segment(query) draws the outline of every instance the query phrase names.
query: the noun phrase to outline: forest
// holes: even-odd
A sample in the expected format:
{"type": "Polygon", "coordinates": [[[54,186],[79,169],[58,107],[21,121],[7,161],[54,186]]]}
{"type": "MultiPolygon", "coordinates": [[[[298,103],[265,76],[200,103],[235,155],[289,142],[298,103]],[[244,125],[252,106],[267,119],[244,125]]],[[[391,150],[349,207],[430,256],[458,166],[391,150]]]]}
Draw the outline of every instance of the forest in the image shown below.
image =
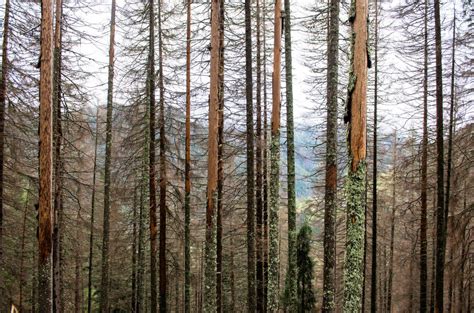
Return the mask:
{"type": "Polygon", "coordinates": [[[1,30],[0,115],[0,312],[88,312],[115,313],[134,312],[274,312],[373,313],[378,312],[473,313],[474,251],[474,49],[474,3],[469,0],[131,0],[2,0],[0,4],[1,30]]]}

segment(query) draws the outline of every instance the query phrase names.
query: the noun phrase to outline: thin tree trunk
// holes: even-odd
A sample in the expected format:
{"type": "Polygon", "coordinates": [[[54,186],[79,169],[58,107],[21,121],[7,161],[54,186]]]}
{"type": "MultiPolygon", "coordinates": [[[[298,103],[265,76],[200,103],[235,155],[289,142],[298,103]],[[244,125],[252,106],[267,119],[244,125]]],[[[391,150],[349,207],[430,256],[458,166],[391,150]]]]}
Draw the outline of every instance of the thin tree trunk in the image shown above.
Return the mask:
{"type": "Polygon", "coordinates": [[[441,31],[440,0],[434,0],[435,30],[436,62],[436,126],[437,134],[436,138],[437,154],[437,230],[436,239],[437,243],[436,260],[436,283],[435,292],[436,290],[435,313],[441,313],[444,309],[444,278],[445,256],[446,237],[444,203],[444,150],[443,127],[443,99],[442,66],[442,52],[441,31]]]}
{"type": "Polygon", "coordinates": [[[387,312],[392,312],[392,294],[393,276],[394,266],[393,262],[394,256],[394,244],[395,230],[396,208],[396,176],[397,148],[397,132],[395,128],[394,138],[393,155],[393,175],[392,198],[391,226],[390,243],[389,265],[388,276],[388,281],[387,304],[387,312]]]}
{"type": "Polygon", "coordinates": [[[245,55],[246,63],[245,70],[246,68],[246,135],[247,157],[247,165],[246,169],[247,173],[247,312],[254,312],[256,308],[255,269],[255,213],[254,198],[255,194],[254,160],[254,138],[253,105],[252,54],[252,47],[251,18],[251,0],[245,0],[245,47],[246,51],[245,55]]]}
{"type": "Polygon", "coordinates": [[[377,204],[377,123],[378,85],[378,52],[377,54],[378,46],[378,1],[375,0],[375,25],[374,64],[374,119],[373,142],[373,162],[372,205],[372,263],[371,270],[372,268],[371,281],[371,312],[375,313],[377,306],[377,209],[378,211],[377,204]]]}
{"type": "Polygon", "coordinates": [[[204,312],[216,312],[216,307],[216,219],[215,212],[217,201],[218,163],[218,138],[219,116],[219,89],[220,84],[219,79],[220,53],[220,23],[221,17],[220,0],[212,0],[211,19],[211,55],[210,78],[209,115],[208,156],[208,171],[207,194],[206,227],[205,270],[204,312]]]}
{"type": "Polygon", "coordinates": [[[137,220],[138,216],[137,203],[137,187],[135,184],[133,192],[133,202],[132,206],[133,210],[133,217],[132,228],[133,226],[132,234],[133,238],[132,247],[132,290],[131,304],[132,312],[136,312],[137,304],[137,246],[137,220]]]}
{"type": "Polygon", "coordinates": [[[54,209],[53,252],[53,312],[63,312],[63,289],[62,266],[62,250],[63,214],[62,191],[62,174],[63,170],[62,151],[62,132],[61,109],[61,82],[62,60],[62,6],[63,8],[62,0],[55,0],[55,22],[54,45],[53,76],[53,128],[54,148],[55,150],[53,155],[54,159],[54,209]]]}
{"type": "Polygon", "coordinates": [[[286,96],[287,114],[287,174],[288,216],[288,269],[286,277],[286,284],[285,291],[287,292],[286,303],[288,311],[293,311],[297,309],[297,291],[296,278],[297,274],[296,255],[296,238],[297,234],[296,227],[296,205],[295,182],[295,159],[294,136],[293,103],[292,65],[292,60],[291,21],[290,0],[284,0],[284,13],[285,63],[286,96]]]}
{"type": "Polygon", "coordinates": [[[159,117],[160,123],[160,142],[159,140],[160,154],[159,158],[160,162],[160,193],[160,225],[159,248],[159,284],[160,306],[160,312],[165,313],[167,310],[167,254],[166,246],[167,238],[166,230],[167,224],[167,209],[166,205],[167,187],[166,158],[166,149],[165,114],[163,64],[163,50],[162,27],[162,21],[161,10],[162,6],[161,1],[158,1],[158,29],[159,51],[159,72],[158,83],[160,94],[159,102],[160,108],[160,113],[159,117]]]}
{"type": "MultiPolygon", "coordinates": [[[[145,151],[144,156],[144,160],[142,170],[142,177],[140,187],[140,198],[139,217],[138,240],[138,256],[137,265],[138,263],[137,280],[138,285],[137,288],[137,301],[136,312],[139,313],[144,307],[146,311],[146,305],[143,304],[146,299],[145,282],[145,237],[145,204],[147,201],[147,180],[148,178],[146,173],[149,171],[148,165],[147,163],[148,153],[149,152],[145,151]]],[[[146,142],[144,147],[148,147],[148,142],[146,142]]],[[[149,140],[148,135],[145,141],[149,140]]]]}
{"type": "Polygon", "coordinates": [[[185,158],[185,246],[184,275],[185,279],[184,308],[185,313],[191,313],[191,273],[190,230],[190,211],[191,177],[191,95],[191,10],[191,4],[192,0],[187,0],[187,7],[186,54],[186,113],[185,158]]]}
{"type": "Polygon", "coordinates": [[[216,258],[217,256],[216,265],[216,298],[217,312],[222,312],[223,294],[223,284],[222,280],[223,276],[222,243],[223,239],[223,219],[224,179],[224,109],[224,18],[224,0],[220,0],[220,16],[222,17],[219,22],[220,31],[219,32],[219,103],[218,138],[218,151],[217,204],[217,223],[216,258]]]}
{"type": "Polygon", "coordinates": [[[89,255],[88,278],[88,299],[87,312],[91,313],[92,309],[92,283],[93,261],[93,256],[94,234],[94,229],[95,207],[95,203],[96,181],[97,159],[97,153],[99,130],[99,108],[97,108],[96,115],[95,143],[94,153],[93,176],[92,183],[91,206],[91,219],[90,226],[89,249],[89,255]]]}
{"type": "Polygon", "coordinates": [[[281,101],[280,97],[281,83],[281,33],[282,29],[281,4],[281,0],[275,0],[274,19],[274,53],[272,87],[272,100],[271,145],[270,151],[271,155],[270,184],[270,193],[269,198],[270,202],[269,223],[269,249],[268,290],[267,310],[271,312],[277,311],[279,306],[278,302],[279,298],[279,287],[278,283],[279,275],[279,250],[278,245],[279,223],[278,210],[279,212],[279,199],[280,147],[280,115],[281,101]]]}
{"type": "Polygon", "coordinates": [[[361,302],[363,274],[362,270],[364,219],[364,201],[366,166],[366,108],[368,53],[367,49],[368,31],[367,25],[368,7],[367,0],[353,0],[351,5],[350,20],[352,32],[352,56],[348,90],[347,111],[345,121],[348,125],[348,151],[350,163],[349,173],[346,184],[347,198],[346,252],[345,275],[344,312],[358,312],[361,308],[361,302]]]}
{"type": "Polygon", "coordinates": [[[116,0],[112,0],[111,7],[110,37],[109,48],[108,81],[107,104],[106,131],[106,146],[105,157],[104,180],[104,203],[103,226],[102,264],[101,284],[100,295],[100,303],[99,308],[100,312],[109,313],[109,307],[109,243],[110,221],[110,189],[111,181],[110,177],[111,169],[112,131],[113,95],[113,89],[115,49],[115,22],[116,0]]]}
{"type": "Polygon", "coordinates": [[[51,288],[52,264],[51,256],[52,252],[52,198],[53,194],[52,179],[52,152],[53,141],[52,134],[53,122],[52,118],[53,108],[52,98],[53,86],[53,77],[52,73],[53,57],[52,55],[53,41],[53,11],[52,1],[42,1],[41,10],[42,14],[41,29],[40,83],[40,122],[39,135],[40,139],[39,146],[39,199],[38,218],[39,222],[38,239],[39,247],[38,274],[39,312],[51,312],[52,301],[51,296],[52,292],[51,288]]]}
{"type": "MultiPolygon", "coordinates": [[[[155,61],[154,56],[155,52],[154,48],[155,42],[155,33],[154,29],[155,25],[154,0],[150,0],[148,4],[149,21],[149,43],[147,77],[148,86],[147,87],[149,128],[148,133],[149,139],[148,148],[149,202],[149,216],[150,222],[149,226],[150,232],[150,262],[151,310],[152,313],[156,313],[158,308],[157,289],[157,238],[158,231],[157,224],[156,181],[155,158],[155,122],[156,118],[155,107],[155,61]]],[[[161,295],[161,284],[160,286],[160,297],[161,295]]],[[[160,141],[160,149],[161,147],[161,139],[160,141]]],[[[161,187],[161,179],[160,184],[161,187]]]]}
{"type": "Polygon", "coordinates": [[[428,31],[427,27],[428,13],[428,0],[425,0],[424,7],[424,59],[423,98],[423,127],[422,150],[421,179],[421,207],[420,230],[420,313],[426,313],[427,309],[427,286],[428,276],[427,253],[427,167],[428,127],[428,58],[428,31]]]}
{"type": "MultiPolygon", "coordinates": [[[[82,268],[81,260],[81,239],[80,241],[81,233],[81,228],[77,226],[76,231],[76,245],[74,250],[75,267],[74,302],[75,313],[83,312],[82,303],[82,293],[83,289],[81,277],[81,266],[82,268]]],[[[81,220],[81,207],[79,203],[77,214],[76,217],[78,224],[81,220]]],[[[78,192],[79,195],[79,189],[78,192]]]]}
{"type": "Polygon", "coordinates": [[[327,106],[326,165],[325,192],[324,235],[324,254],[323,287],[323,297],[322,312],[327,313],[331,313],[335,312],[336,303],[335,294],[335,289],[336,243],[335,239],[337,194],[337,138],[338,102],[338,70],[339,30],[339,0],[331,0],[329,6],[328,20],[327,65],[327,92],[326,96],[327,106]]]}
{"type": "MultiPolygon", "coordinates": [[[[9,26],[10,16],[10,0],[6,0],[5,3],[4,16],[3,31],[2,54],[2,61],[0,79],[0,267],[3,268],[3,225],[4,189],[4,163],[5,129],[5,114],[6,108],[7,88],[8,74],[9,70],[8,65],[8,54],[9,36],[10,30],[9,26]]],[[[7,307],[8,303],[6,303],[7,299],[7,295],[4,284],[1,284],[0,291],[0,309],[3,309],[7,307]]],[[[3,274],[0,279],[4,279],[3,274]]]]}
{"type": "MultiPolygon", "coordinates": [[[[26,190],[26,197],[24,207],[24,211],[22,225],[21,247],[20,264],[20,269],[19,292],[19,311],[23,313],[23,288],[25,275],[24,270],[24,260],[25,250],[26,228],[27,216],[29,204],[29,183],[26,190]]],[[[33,289],[35,289],[35,286],[33,286],[33,289]]]]}

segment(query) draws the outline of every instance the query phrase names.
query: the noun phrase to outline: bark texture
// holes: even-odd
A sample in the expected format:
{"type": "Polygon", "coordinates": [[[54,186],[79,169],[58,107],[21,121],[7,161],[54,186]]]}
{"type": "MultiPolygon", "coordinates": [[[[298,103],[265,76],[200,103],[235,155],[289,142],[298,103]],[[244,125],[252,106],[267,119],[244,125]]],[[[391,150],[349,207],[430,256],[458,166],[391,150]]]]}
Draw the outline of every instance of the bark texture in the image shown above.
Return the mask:
{"type": "Polygon", "coordinates": [[[107,104],[106,123],[106,146],[105,157],[104,180],[104,203],[103,226],[102,262],[101,286],[100,291],[100,302],[99,306],[100,312],[109,312],[109,297],[108,293],[109,287],[109,244],[110,222],[110,190],[111,180],[110,176],[111,168],[112,134],[113,95],[114,66],[115,50],[115,22],[116,0],[112,0],[111,9],[110,35],[109,50],[108,79],[107,104]]]}
{"type": "Polygon", "coordinates": [[[363,269],[364,213],[365,204],[366,148],[366,110],[367,76],[368,59],[367,48],[368,31],[367,24],[368,5],[367,0],[353,0],[351,4],[350,19],[352,33],[351,56],[351,67],[349,77],[347,108],[345,120],[348,125],[348,150],[350,165],[346,186],[347,208],[346,241],[346,257],[344,277],[344,297],[343,312],[358,312],[361,308],[362,301],[363,269]]]}
{"type": "Polygon", "coordinates": [[[326,163],[325,196],[324,231],[324,252],[323,297],[322,312],[329,313],[334,312],[336,308],[335,289],[336,245],[335,231],[336,223],[337,189],[337,145],[338,89],[338,57],[339,43],[338,39],[339,35],[339,0],[331,0],[329,4],[328,23],[327,64],[327,92],[326,96],[327,106],[327,124],[326,147],[326,163]]]}

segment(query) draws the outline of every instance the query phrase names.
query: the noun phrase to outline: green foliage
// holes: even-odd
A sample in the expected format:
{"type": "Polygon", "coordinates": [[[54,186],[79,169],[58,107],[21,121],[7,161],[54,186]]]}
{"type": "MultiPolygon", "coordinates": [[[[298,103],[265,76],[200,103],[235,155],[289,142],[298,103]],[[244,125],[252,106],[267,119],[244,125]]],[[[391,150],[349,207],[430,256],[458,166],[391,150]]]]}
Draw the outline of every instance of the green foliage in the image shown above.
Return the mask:
{"type": "Polygon", "coordinates": [[[298,270],[297,279],[298,312],[313,312],[315,307],[316,299],[312,283],[313,279],[313,269],[314,265],[310,255],[310,251],[312,231],[311,227],[305,223],[300,230],[297,237],[297,272],[298,270]]]}

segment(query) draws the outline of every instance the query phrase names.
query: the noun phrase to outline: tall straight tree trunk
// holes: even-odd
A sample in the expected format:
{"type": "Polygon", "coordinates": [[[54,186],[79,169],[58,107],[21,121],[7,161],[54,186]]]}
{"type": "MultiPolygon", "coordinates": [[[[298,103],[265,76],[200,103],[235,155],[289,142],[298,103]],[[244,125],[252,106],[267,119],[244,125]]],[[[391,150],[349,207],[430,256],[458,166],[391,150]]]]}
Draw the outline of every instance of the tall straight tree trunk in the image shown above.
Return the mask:
{"type": "Polygon", "coordinates": [[[53,250],[53,312],[63,312],[63,298],[62,257],[63,208],[62,199],[62,174],[63,170],[62,151],[62,132],[61,109],[61,81],[62,59],[62,0],[55,0],[55,22],[54,45],[53,76],[53,126],[54,152],[53,156],[54,160],[54,209],[53,250]]]}
{"type": "Polygon", "coordinates": [[[392,296],[393,274],[394,266],[393,262],[394,256],[394,244],[395,230],[396,208],[396,176],[397,148],[397,132],[395,128],[394,136],[393,157],[393,175],[392,198],[391,226],[390,241],[389,263],[388,278],[387,305],[387,312],[392,312],[392,296]]]}
{"type": "Polygon", "coordinates": [[[263,114],[263,180],[262,184],[263,194],[263,215],[262,219],[263,229],[262,231],[263,243],[262,247],[263,251],[263,312],[267,312],[268,294],[268,248],[269,244],[268,219],[268,156],[268,120],[267,116],[268,112],[267,107],[267,102],[268,98],[267,91],[267,73],[266,66],[267,62],[266,45],[266,1],[264,0],[262,4],[263,18],[262,17],[263,37],[263,114]]]}
{"type": "Polygon", "coordinates": [[[428,143],[428,30],[427,26],[428,16],[428,0],[425,0],[424,7],[424,55],[423,102],[423,127],[422,148],[421,181],[421,200],[420,235],[420,313],[426,313],[428,305],[427,300],[428,263],[427,262],[427,161],[428,157],[427,153],[428,143]]]}
{"type": "Polygon", "coordinates": [[[154,57],[155,33],[154,29],[155,25],[154,0],[150,0],[148,4],[149,22],[149,42],[147,77],[148,118],[149,124],[148,134],[149,138],[148,145],[148,160],[149,216],[150,222],[149,226],[150,232],[150,275],[151,297],[151,312],[156,313],[158,308],[157,289],[157,236],[158,232],[157,225],[156,181],[155,158],[155,133],[156,127],[155,122],[156,118],[155,91],[155,61],[154,57]]]}
{"type": "Polygon", "coordinates": [[[362,266],[363,254],[365,191],[366,161],[366,108],[368,53],[367,49],[368,31],[367,25],[368,7],[367,0],[352,0],[350,16],[351,30],[352,28],[351,66],[349,79],[347,109],[345,121],[348,125],[348,150],[350,165],[346,184],[347,204],[346,249],[346,258],[344,278],[345,286],[343,312],[358,312],[361,308],[361,302],[363,275],[362,266]]]}
{"type": "Polygon", "coordinates": [[[331,313],[335,312],[336,306],[335,292],[336,240],[335,236],[336,220],[337,190],[337,150],[338,90],[338,65],[339,35],[339,0],[331,0],[329,4],[328,22],[327,53],[327,92],[326,96],[327,106],[326,165],[325,192],[324,235],[324,254],[323,287],[323,297],[322,312],[327,313],[331,313]]]}
{"type": "Polygon", "coordinates": [[[167,310],[167,259],[166,246],[167,238],[166,234],[167,220],[167,209],[166,205],[167,187],[166,160],[166,138],[165,127],[164,88],[163,65],[163,50],[162,27],[162,21],[161,10],[162,6],[161,1],[158,1],[158,23],[159,57],[159,72],[158,83],[160,94],[159,102],[160,108],[160,113],[159,117],[160,121],[160,142],[159,140],[160,154],[159,158],[160,162],[160,193],[160,225],[159,248],[159,276],[160,312],[165,313],[167,310]]]}
{"type": "Polygon", "coordinates": [[[262,76],[261,39],[261,11],[260,0],[257,0],[256,5],[256,68],[256,123],[256,312],[264,312],[264,271],[263,230],[263,208],[264,204],[263,199],[263,157],[262,150],[266,147],[263,147],[262,126],[262,76]]]}
{"type": "Polygon", "coordinates": [[[254,173],[254,142],[253,101],[252,58],[252,43],[251,20],[252,13],[251,10],[251,0],[245,0],[245,27],[246,67],[246,135],[247,157],[247,312],[254,312],[256,308],[255,269],[255,215],[254,196],[255,196],[254,187],[255,180],[254,173]]]}
{"type": "Polygon", "coordinates": [[[41,10],[42,15],[41,26],[40,83],[40,109],[39,148],[39,198],[38,219],[39,223],[38,236],[39,249],[38,268],[38,278],[39,308],[39,312],[51,312],[52,306],[51,291],[52,262],[51,258],[52,250],[52,198],[53,194],[52,177],[52,156],[53,140],[52,136],[53,126],[53,105],[52,101],[53,83],[53,24],[53,4],[51,0],[42,1],[41,10]]]}
{"type": "Polygon", "coordinates": [[[191,267],[190,236],[190,206],[191,184],[191,123],[191,44],[191,6],[192,0],[187,0],[186,43],[186,106],[185,155],[185,203],[184,207],[185,213],[185,246],[184,275],[185,280],[184,307],[185,313],[191,313],[191,267]]]}
{"type": "Polygon", "coordinates": [[[447,166],[446,181],[446,190],[444,207],[444,233],[446,237],[447,231],[447,224],[449,212],[449,207],[450,201],[452,170],[453,140],[455,125],[454,110],[455,112],[455,53],[456,31],[456,18],[455,11],[453,17],[454,21],[453,25],[452,42],[452,54],[451,68],[450,105],[449,125],[448,144],[447,166]]]}
{"type": "Polygon", "coordinates": [[[92,187],[91,200],[91,218],[90,225],[89,248],[89,254],[88,277],[88,299],[87,312],[91,313],[92,307],[92,283],[93,261],[93,256],[94,234],[95,206],[96,179],[97,161],[97,153],[99,130],[99,108],[97,108],[96,117],[95,141],[94,156],[92,187]]]}
{"type": "MultiPolygon", "coordinates": [[[[82,291],[83,289],[81,275],[82,268],[81,259],[81,242],[80,238],[81,234],[81,228],[77,226],[76,231],[76,243],[74,249],[75,272],[74,289],[74,305],[75,313],[79,313],[83,312],[82,302],[82,291]]],[[[81,206],[79,205],[77,211],[76,220],[79,221],[81,220],[81,206]]],[[[78,190],[79,195],[80,190],[78,190]]]]}
{"type": "MultiPolygon", "coordinates": [[[[148,152],[145,148],[144,158],[140,188],[140,198],[138,236],[138,257],[137,264],[138,268],[137,273],[137,299],[136,312],[139,312],[145,307],[144,302],[146,297],[145,294],[145,246],[145,204],[147,201],[147,188],[148,190],[147,179],[148,179],[147,174],[149,170],[147,159],[148,159],[148,152]]],[[[146,139],[145,147],[148,147],[149,136],[147,134],[146,139]]],[[[148,115],[146,118],[148,119],[148,115]]]]}
{"type": "Polygon", "coordinates": [[[220,0],[212,0],[211,11],[211,53],[210,76],[209,117],[208,152],[208,171],[207,194],[206,227],[205,267],[204,312],[215,312],[217,308],[216,305],[216,224],[215,210],[217,202],[218,162],[218,139],[219,117],[219,89],[220,84],[219,80],[220,52],[220,23],[221,17],[220,0]]]}
{"type": "Polygon", "coordinates": [[[112,0],[111,7],[110,37],[109,48],[108,81],[107,102],[106,125],[106,146],[105,157],[104,180],[104,203],[103,226],[102,264],[100,299],[99,311],[105,313],[109,312],[109,297],[108,293],[109,289],[109,243],[110,221],[110,189],[111,181],[110,177],[111,167],[112,133],[113,94],[114,67],[115,49],[115,22],[116,0],[112,0]]]}
{"type": "Polygon", "coordinates": [[[269,210],[269,249],[268,288],[267,311],[274,312],[278,311],[279,289],[279,242],[278,238],[279,230],[279,218],[278,214],[279,208],[279,193],[280,153],[280,120],[281,98],[280,94],[281,88],[281,35],[282,29],[281,0],[275,0],[274,17],[274,53],[272,85],[272,110],[270,160],[270,192],[269,199],[270,203],[269,210]]]}
{"type": "Polygon", "coordinates": [[[377,204],[377,115],[378,93],[378,20],[378,0],[375,0],[375,31],[374,64],[374,119],[373,142],[373,163],[372,206],[372,244],[371,289],[371,312],[374,313],[377,311],[377,209],[378,211],[377,204]]]}
{"type": "Polygon", "coordinates": [[[296,205],[295,182],[295,164],[294,131],[293,108],[292,62],[291,19],[290,0],[284,0],[284,13],[285,63],[286,94],[287,116],[287,178],[288,212],[288,269],[286,277],[286,284],[285,288],[286,296],[286,305],[288,310],[293,311],[297,309],[297,285],[296,278],[297,274],[296,255],[296,238],[297,234],[296,227],[296,205]]]}
{"type": "MultiPolygon", "coordinates": [[[[2,61],[0,79],[0,268],[3,268],[3,216],[4,198],[3,200],[4,192],[4,163],[5,129],[5,116],[6,104],[7,90],[8,70],[9,72],[8,63],[8,54],[9,36],[10,30],[9,26],[10,14],[10,0],[6,0],[5,2],[3,30],[2,53],[2,61]]],[[[8,306],[5,287],[2,282],[0,289],[0,309],[4,309],[8,306]]],[[[0,277],[0,281],[4,281],[3,273],[0,277]]]]}
{"type": "Polygon", "coordinates": [[[435,313],[439,313],[443,312],[444,306],[444,277],[445,257],[446,235],[444,204],[444,149],[443,126],[443,100],[442,67],[442,52],[441,31],[440,0],[434,0],[435,30],[436,64],[436,124],[437,170],[437,208],[436,257],[436,275],[435,290],[436,294],[435,301],[435,313]]]}
{"type": "Polygon", "coordinates": [[[219,22],[220,31],[219,32],[219,98],[218,145],[218,160],[217,205],[217,222],[216,228],[217,232],[216,245],[216,270],[216,298],[217,312],[222,312],[223,308],[223,257],[222,253],[223,229],[223,219],[224,179],[224,97],[224,17],[224,0],[220,0],[220,16],[222,17],[219,22]]]}

